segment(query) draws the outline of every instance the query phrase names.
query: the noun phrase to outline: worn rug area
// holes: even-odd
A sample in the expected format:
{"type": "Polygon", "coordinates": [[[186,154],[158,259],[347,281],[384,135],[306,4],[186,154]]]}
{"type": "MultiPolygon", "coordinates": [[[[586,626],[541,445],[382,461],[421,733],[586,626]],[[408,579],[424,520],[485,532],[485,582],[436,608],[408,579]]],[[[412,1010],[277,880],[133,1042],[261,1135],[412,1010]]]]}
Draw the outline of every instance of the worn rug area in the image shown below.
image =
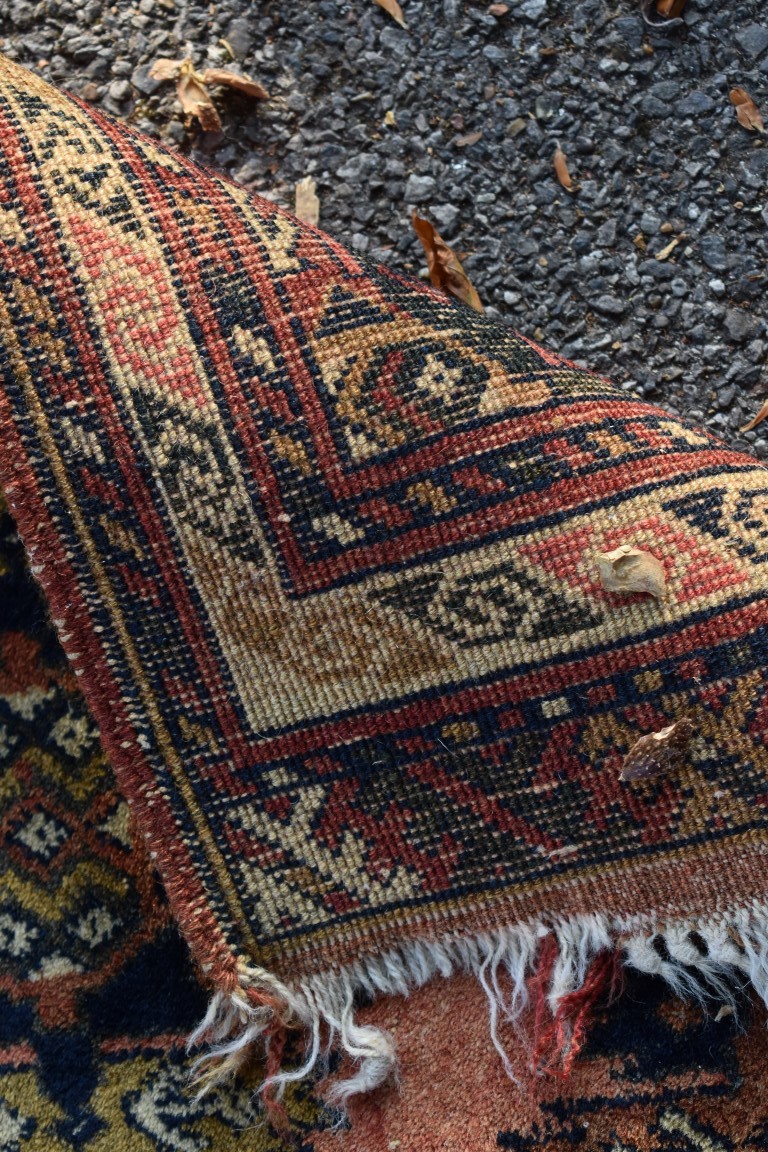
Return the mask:
{"type": "Polygon", "coordinates": [[[631,1152],[756,1152],[768,1143],[764,1082],[768,1040],[763,1011],[741,1010],[741,1028],[730,1014],[715,1021],[650,977],[630,977],[620,1002],[597,1008],[584,1046],[569,1078],[530,1079],[523,1092],[510,1082],[488,1041],[483,992],[471,976],[430,983],[407,999],[384,999],[362,1010],[366,1021],[394,1031],[402,1054],[402,1084],[353,1101],[346,1121],[323,1103],[312,1082],[291,1086],[284,1099],[291,1137],[261,1124],[253,1094],[264,1071],[255,1063],[238,1082],[196,1101],[189,1090],[185,1039],[205,1007],[205,996],[131,822],[76,681],[56,640],[11,519],[0,507],[0,1132],[4,1152],[115,1152],[372,1152],[378,1148],[402,1152],[493,1152],[499,1150],[562,1152],[620,1147],[631,1152]]]}
{"type": "Polygon", "coordinates": [[[8,61],[0,66],[0,481],[105,750],[212,997],[195,1037],[212,1045],[202,1076],[228,1077],[257,1044],[265,1048],[268,1093],[325,1068],[327,1051],[344,1051],[337,1100],[385,1083],[396,1065],[396,1039],[355,1014],[355,1004],[467,972],[478,979],[490,1010],[490,1037],[509,1075],[518,1076],[506,1024],[533,1010],[533,1066],[569,1066],[584,1041],[586,1010],[626,967],[664,976],[674,989],[724,998],[747,982],[766,995],[766,888],[768,475],[755,461],[422,286],[361,262],[327,237],[62,95],[8,61]],[[606,590],[599,558],[627,545],[655,560],[658,592],[606,590]],[[281,1059],[288,1028],[307,1040],[297,1065],[281,1059]]]}

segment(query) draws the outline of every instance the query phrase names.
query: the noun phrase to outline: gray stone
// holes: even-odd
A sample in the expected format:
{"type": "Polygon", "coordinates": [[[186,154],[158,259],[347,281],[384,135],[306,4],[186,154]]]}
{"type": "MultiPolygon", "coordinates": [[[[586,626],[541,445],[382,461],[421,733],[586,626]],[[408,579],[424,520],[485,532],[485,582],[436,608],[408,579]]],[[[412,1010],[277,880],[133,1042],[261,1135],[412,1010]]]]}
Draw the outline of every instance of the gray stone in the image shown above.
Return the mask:
{"type": "Polygon", "coordinates": [[[653,235],[658,232],[662,222],[661,218],[651,209],[646,209],[643,213],[640,219],[640,229],[647,235],[653,235]]]}
{"type": "Polygon", "coordinates": [[[703,115],[712,111],[715,107],[715,100],[705,92],[697,91],[693,91],[677,103],[677,111],[678,115],[687,116],[694,116],[703,115]]]}
{"type": "Polygon", "coordinates": [[[626,303],[617,297],[612,295],[605,294],[593,299],[589,299],[589,305],[596,311],[604,315],[611,317],[618,317],[623,315],[626,310],[626,303]]]}
{"type": "Polygon", "coordinates": [[[680,97],[680,83],[676,80],[666,80],[655,83],[650,90],[651,95],[660,100],[672,102],[677,102],[680,97]]]}
{"type": "Polygon", "coordinates": [[[145,63],[136,67],[131,74],[130,81],[134,88],[144,95],[150,96],[161,87],[162,81],[153,78],[148,75],[151,67],[151,63],[145,63]]]}
{"type": "Polygon", "coordinates": [[[172,120],[163,128],[163,133],[166,138],[176,144],[180,144],[185,141],[186,131],[182,122],[178,120],[172,120]]]}
{"type": "Polygon", "coordinates": [[[763,148],[754,148],[746,158],[744,166],[757,173],[764,179],[768,176],[768,149],[763,148]]]}
{"type": "Polygon", "coordinates": [[[714,295],[719,298],[725,295],[725,291],[726,291],[724,282],[720,278],[716,278],[709,281],[709,287],[713,294],[714,295]]]}
{"type": "Polygon", "coordinates": [[[591,137],[583,136],[579,136],[575,142],[575,151],[582,155],[591,155],[595,149],[595,142],[591,137]]]}
{"type": "Polygon", "coordinates": [[[731,308],[727,310],[724,323],[729,336],[733,341],[742,342],[754,336],[756,332],[758,323],[755,317],[741,309],[731,308]]]}
{"type": "Polygon", "coordinates": [[[729,267],[723,238],[717,234],[709,234],[702,237],[699,243],[702,260],[713,271],[724,271],[729,267]]]}
{"type": "Polygon", "coordinates": [[[346,163],[340,167],[337,172],[337,176],[342,180],[354,185],[362,182],[370,169],[371,163],[371,157],[360,153],[348,156],[346,163]]]}
{"type": "Polygon", "coordinates": [[[253,46],[253,37],[250,19],[246,16],[240,16],[231,21],[226,30],[225,38],[231,47],[236,57],[241,59],[247,56],[253,46]]]}
{"type": "Polygon", "coordinates": [[[762,54],[768,46],[768,25],[752,23],[736,34],[735,39],[746,54],[756,57],[762,54]]]}
{"type": "Polygon", "coordinates": [[[614,247],[616,240],[616,221],[611,218],[602,224],[598,229],[596,235],[596,242],[598,247],[607,248],[614,247]]]}
{"type": "Polygon", "coordinates": [[[655,119],[664,119],[671,115],[672,109],[669,104],[665,102],[653,95],[648,94],[641,100],[641,108],[643,113],[648,117],[655,119]]]}
{"type": "Polygon", "coordinates": [[[130,94],[130,84],[128,80],[124,79],[116,79],[108,86],[108,94],[111,99],[119,103],[125,100],[130,94]]]}
{"type": "Polygon", "coordinates": [[[448,232],[453,228],[459,215],[459,209],[453,205],[449,204],[439,204],[431,206],[431,214],[439,226],[441,231],[448,232]]]}
{"type": "Polygon", "coordinates": [[[380,44],[387,52],[399,57],[407,54],[409,46],[409,39],[405,30],[396,25],[394,26],[388,25],[382,29],[380,36],[380,44]]]}
{"type": "Polygon", "coordinates": [[[87,64],[96,58],[99,54],[99,42],[86,35],[76,35],[70,39],[67,46],[69,54],[76,64],[87,64]]]}
{"type": "Polygon", "coordinates": [[[642,22],[634,14],[630,16],[619,17],[613,21],[613,27],[620,37],[622,43],[636,50],[640,50],[642,47],[645,30],[642,22]]]}
{"type": "Polygon", "coordinates": [[[524,0],[519,9],[520,14],[532,21],[539,21],[546,11],[547,5],[547,0],[524,0]]]}
{"type": "Polygon", "coordinates": [[[434,193],[436,186],[436,180],[430,176],[421,176],[413,174],[406,181],[404,197],[407,203],[420,203],[429,199],[434,193]]]}
{"type": "Polygon", "coordinates": [[[35,10],[33,4],[28,2],[28,0],[17,0],[11,5],[10,18],[16,25],[20,29],[24,29],[32,25],[35,19],[35,10]]]}
{"type": "Polygon", "coordinates": [[[638,270],[641,276],[647,276],[657,281],[671,280],[675,274],[674,266],[662,261],[654,259],[649,259],[642,262],[638,270]]]}

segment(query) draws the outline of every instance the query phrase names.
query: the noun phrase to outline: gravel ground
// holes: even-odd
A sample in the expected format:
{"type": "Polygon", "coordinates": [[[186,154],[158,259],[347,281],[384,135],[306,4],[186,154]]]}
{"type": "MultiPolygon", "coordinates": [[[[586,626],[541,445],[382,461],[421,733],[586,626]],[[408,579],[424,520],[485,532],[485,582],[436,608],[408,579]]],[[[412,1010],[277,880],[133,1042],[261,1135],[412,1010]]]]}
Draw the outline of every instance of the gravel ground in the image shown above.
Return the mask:
{"type": "Polygon", "coordinates": [[[644,25],[637,0],[508,0],[508,8],[465,0],[400,0],[410,29],[402,30],[371,0],[215,0],[0,0],[0,50],[101,107],[290,207],[295,180],[310,173],[317,180],[323,227],[352,248],[408,272],[425,275],[420,245],[409,227],[410,211],[429,217],[458,252],[489,311],[559,352],[614,378],[628,389],[704,424],[738,447],[768,459],[768,422],[748,434],[738,431],[768,397],[768,333],[762,301],[766,283],[768,150],[762,137],[739,127],[727,94],[732,86],[744,87],[768,115],[768,17],[764,0],[689,0],[683,29],[658,33],[644,25]],[[171,84],[159,85],[147,75],[154,58],[190,54],[197,64],[228,65],[251,74],[268,88],[272,99],[254,105],[231,93],[220,99],[224,132],[205,135],[186,125],[171,84]],[[559,141],[579,189],[571,195],[556,182],[551,158],[559,141]],[[671,255],[656,259],[679,236],[671,255]]]}

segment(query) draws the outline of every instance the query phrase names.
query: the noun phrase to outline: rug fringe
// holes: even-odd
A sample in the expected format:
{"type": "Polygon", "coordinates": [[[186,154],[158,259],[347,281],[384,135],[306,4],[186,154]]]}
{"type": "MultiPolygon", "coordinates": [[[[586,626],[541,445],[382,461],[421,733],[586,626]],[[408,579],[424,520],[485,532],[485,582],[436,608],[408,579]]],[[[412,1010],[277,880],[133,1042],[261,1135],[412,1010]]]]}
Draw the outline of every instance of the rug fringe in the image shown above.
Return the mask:
{"type": "Polygon", "coordinates": [[[236,1073],[255,1048],[266,1054],[268,1074],[260,1089],[267,1108],[278,1108],[288,1084],[327,1071],[330,1052],[338,1048],[356,1064],[354,1074],[330,1087],[329,1100],[343,1108],[352,1096],[380,1087],[396,1073],[397,1061],[393,1038],[378,1027],[357,1023],[354,1006],[355,996],[406,995],[435,978],[470,972],[477,978],[489,1001],[490,1037],[511,1080],[520,1081],[498,1030],[505,1023],[514,1025],[535,1072],[559,1070],[567,1074],[582,1042],[588,1015],[598,998],[615,995],[622,967],[662,977],[680,998],[726,1005],[735,1013],[739,994],[751,985],[768,1007],[768,904],[758,903],[711,916],[656,923],[585,916],[549,923],[524,924],[467,937],[407,941],[383,955],[365,957],[342,970],[322,973],[289,986],[264,969],[245,964],[239,966],[239,986],[232,992],[216,992],[201,1023],[189,1039],[189,1048],[206,1041],[208,1049],[192,1066],[200,1096],[236,1073]],[[278,1067],[286,1028],[303,1028],[308,1039],[302,1066],[286,1071],[278,1067]],[[534,1016],[533,1036],[524,1036],[519,1019],[528,1007],[534,1016]]]}

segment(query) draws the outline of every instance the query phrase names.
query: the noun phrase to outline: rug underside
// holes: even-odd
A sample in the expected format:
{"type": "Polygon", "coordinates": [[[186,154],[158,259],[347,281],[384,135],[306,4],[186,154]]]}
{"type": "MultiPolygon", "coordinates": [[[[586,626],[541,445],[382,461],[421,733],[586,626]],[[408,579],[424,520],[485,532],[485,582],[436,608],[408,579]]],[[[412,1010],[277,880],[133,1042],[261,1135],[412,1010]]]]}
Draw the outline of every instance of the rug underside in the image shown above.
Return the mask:
{"type": "MultiPolygon", "coordinates": [[[[0,1113],[3,1135],[15,1152],[38,1152],[41,1147],[93,1149],[151,1144],[223,1152],[295,1152],[298,1132],[304,1152],[338,1152],[340,1115],[314,1096],[312,1078],[288,1087],[283,1101],[292,1132],[284,1141],[260,1121],[252,1092],[264,1074],[257,1060],[233,1084],[196,1102],[190,1097],[185,1040],[206,1000],[156,885],[143,844],[130,842],[131,823],[82,698],[29,574],[15,529],[0,500],[0,770],[4,783],[0,803],[0,1004],[0,1113]]],[[[360,1020],[396,1032],[404,1063],[400,1080],[391,1090],[352,1099],[343,1140],[347,1152],[366,1152],[398,1141],[406,1152],[498,1150],[566,1152],[576,1146],[621,1143],[637,1152],[666,1152],[679,1134],[715,1141],[720,1152],[764,1147],[767,1109],[761,1095],[768,1042],[763,1010],[708,1018],[655,980],[625,972],[621,999],[595,1006],[583,1046],[567,1077],[527,1075],[523,1092],[509,1081],[489,1041],[483,991],[471,976],[434,981],[405,999],[381,997],[361,1012],[360,1020]]],[[[526,1054],[501,1024],[518,1076],[526,1076],[526,1054]]],[[[300,1062],[301,1038],[297,1034],[285,1063],[300,1062]]]]}
{"type": "Polygon", "coordinates": [[[392,1038],[355,1020],[355,997],[405,993],[436,977],[471,971],[489,996],[492,1039],[512,1072],[498,1029],[537,997],[545,1002],[559,1060],[573,1058],[585,999],[611,985],[613,958],[664,977],[681,993],[729,998],[747,980],[766,998],[766,909],[768,473],[752,459],[416,283],[360,261],[324,235],[79,104],[8,61],[1,64],[0,87],[0,479],[65,649],[189,944],[215,991],[196,1038],[213,1044],[203,1084],[236,1070],[256,1042],[267,1044],[272,1095],[313,1070],[338,1043],[357,1064],[336,1090],[339,1100],[386,1080],[396,1062],[392,1038]],[[598,559],[628,545],[655,559],[664,594],[607,590],[598,559]],[[309,1038],[303,1067],[279,1070],[284,1027],[301,1026],[309,1038]],[[674,754],[648,740],[670,728],[685,736],[674,754]]]}

